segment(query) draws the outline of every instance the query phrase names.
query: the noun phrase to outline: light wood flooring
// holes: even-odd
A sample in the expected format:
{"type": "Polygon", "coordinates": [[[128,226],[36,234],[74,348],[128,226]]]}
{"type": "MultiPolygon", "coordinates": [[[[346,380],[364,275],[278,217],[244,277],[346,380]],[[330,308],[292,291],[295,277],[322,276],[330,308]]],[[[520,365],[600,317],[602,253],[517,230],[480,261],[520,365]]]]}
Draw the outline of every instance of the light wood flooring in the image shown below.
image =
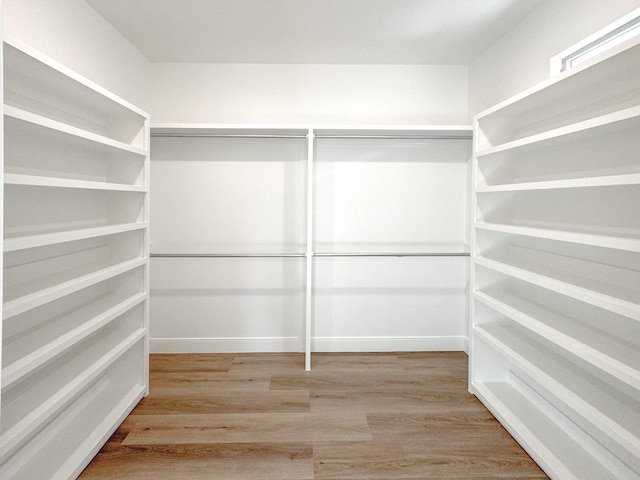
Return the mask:
{"type": "Polygon", "coordinates": [[[343,354],[314,354],[311,372],[304,372],[304,357],[298,354],[275,354],[151,355],[150,395],[141,402],[81,475],[80,480],[163,479],[269,480],[348,479],[373,480],[412,479],[543,479],[548,478],[482,405],[467,390],[467,357],[463,352],[445,353],[343,354]]]}

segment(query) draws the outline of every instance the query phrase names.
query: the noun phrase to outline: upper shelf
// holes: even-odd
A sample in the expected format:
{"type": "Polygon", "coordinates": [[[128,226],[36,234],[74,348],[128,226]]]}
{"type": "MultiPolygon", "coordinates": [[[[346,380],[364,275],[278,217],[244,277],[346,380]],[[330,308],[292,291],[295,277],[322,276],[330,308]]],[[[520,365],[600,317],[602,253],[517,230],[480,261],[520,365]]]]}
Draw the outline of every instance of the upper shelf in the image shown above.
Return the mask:
{"type": "Polygon", "coordinates": [[[16,40],[4,40],[4,91],[5,103],[73,126],[142,149],[146,149],[145,126],[149,119],[148,114],[131,104],[38,51],[16,40]]]}
{"type": "Polygon", "coordinates": [[[129,153],[140,156],[145,156],[147,151],[124,142],[80,128],[34,113],[8,105],[4,105],[4,111],[5,121],[8,123],[10,128],[31,128],[40,135],[46,135],[60,138],[64,137],[70,142],[76,142],[83,145],[106,151],[120,151],[129,153]]]}
{"type": "Polygon", "coordinates": [[[382,137],[399,138],[453,138],[470,139],[472,135],[472,125],[425,125],[405,126],[373,125],[369,126],[357,125],[342,126],[290,125],[246,125],[224,124],[172,123],[151,124],[151,134],[157,136],[218,136],[295,137],[306,137],[310,130],[315,137],[322,138],[351,138],[355,137],[372,138],[382,137]]]}
{"type": "Polygon", "coordinates": [[[511,154],[516,151],[521,154],[536,149],[566,143],[575,143],[587,138],[623,131],[629,131],[635,133],[640,126],[640,106],[635,106],[622,110],[562,126],[528,136],[524,136],[492,147],[479,150],[476,155],[479,158],[490,156],[497,156],[501,154],[511,154]]]}
{"type": "Polygon", "coordinates": [[[635,38],[619,45],[602,54],[591,59],[479,114],[475,118],[478,124],[477,150],[481,151],[547,131],[608,114],[637,105],[637,93],[640,89],[640,38],[635,38]]]}

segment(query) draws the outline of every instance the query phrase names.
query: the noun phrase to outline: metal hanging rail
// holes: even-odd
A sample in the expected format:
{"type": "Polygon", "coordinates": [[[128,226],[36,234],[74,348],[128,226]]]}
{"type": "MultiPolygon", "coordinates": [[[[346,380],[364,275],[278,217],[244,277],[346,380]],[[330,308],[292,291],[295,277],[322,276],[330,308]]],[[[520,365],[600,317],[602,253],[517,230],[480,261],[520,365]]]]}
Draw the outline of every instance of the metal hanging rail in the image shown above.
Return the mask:
{"type": "Polygon", "coordinates": [[[376,139],[393,140],[397,139],[412,140],[468,140],[472,139],[472,135],[403,135],[329,135],[317,134],[316,139],[376,139]]]}
{"type": "Polygon", "coordinates": [[[465,252],[361,252],[353,252],[355,253],[345,252],[334,253],[326,252],[322,252],[320,253],[314,253],[313,256],[318,257],[469,257],[471,253],[465,252]]]}
{"type": "Polygon", "coordinates": [[[201,134],[191,133],[160,133],[151,133],[151,137],[192,138],[264,138],[287,139],[291,138],[302,139],[306,138],[306,135],[282,134],[227,134],[205,133],[201,134]]]}
{"type": "Polygon", "coordinates": [[[303,258],[307,255],[303,253],[152,253],[149,255],[153,258],[279,258],[298,257],[303,258]]]}

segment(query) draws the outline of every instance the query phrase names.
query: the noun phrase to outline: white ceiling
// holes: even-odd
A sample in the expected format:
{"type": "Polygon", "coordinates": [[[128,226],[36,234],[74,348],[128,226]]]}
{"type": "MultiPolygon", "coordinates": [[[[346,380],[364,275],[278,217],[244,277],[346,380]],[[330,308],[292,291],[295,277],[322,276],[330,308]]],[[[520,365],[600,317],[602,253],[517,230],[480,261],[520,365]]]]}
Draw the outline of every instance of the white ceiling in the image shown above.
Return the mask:
{"type": "Polygon", "coordinates": [[[119,31],[152,62],[252,63],[407,64],[467,64],[545,0],[86,0],[90,5],[119,31]]]}

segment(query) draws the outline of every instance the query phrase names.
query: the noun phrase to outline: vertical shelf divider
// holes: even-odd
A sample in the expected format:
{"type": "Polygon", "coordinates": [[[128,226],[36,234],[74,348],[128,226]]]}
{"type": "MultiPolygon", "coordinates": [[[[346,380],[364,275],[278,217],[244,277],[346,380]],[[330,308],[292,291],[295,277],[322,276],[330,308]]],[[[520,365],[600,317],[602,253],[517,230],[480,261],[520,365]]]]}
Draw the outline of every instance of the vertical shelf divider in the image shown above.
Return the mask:
{"type": "Polygon", "coordinates": [[[307,191],[306,238],[306,284],[305,307],[305,371],[311,371],[311,339],[312,317],[313,269],[313,227],[314,221],[313,214],[314,208],[313,201],[314,169],[314,130],[309,128],[307,138],[307,191]]]}

